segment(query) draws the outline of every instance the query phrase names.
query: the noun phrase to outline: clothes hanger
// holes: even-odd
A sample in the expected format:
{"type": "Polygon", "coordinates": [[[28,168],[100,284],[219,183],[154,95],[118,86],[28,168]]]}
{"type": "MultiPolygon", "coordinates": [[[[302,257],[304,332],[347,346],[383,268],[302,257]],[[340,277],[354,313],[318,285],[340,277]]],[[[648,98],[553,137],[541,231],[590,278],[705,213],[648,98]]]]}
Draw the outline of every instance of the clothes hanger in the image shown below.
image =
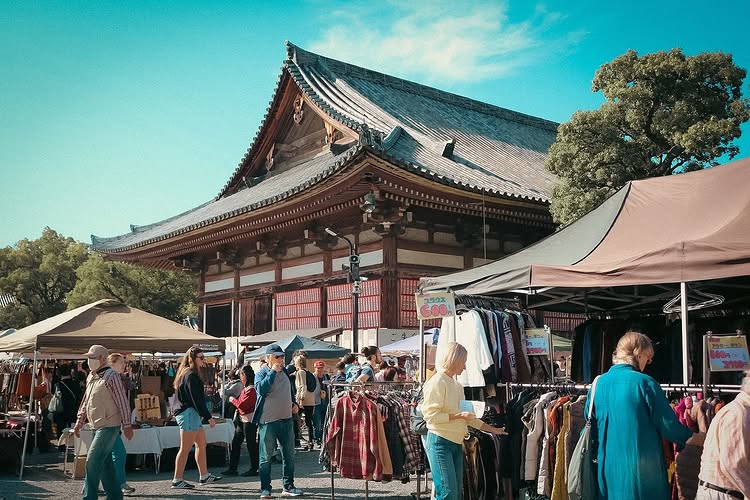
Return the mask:
{"type": "MultiPolygon", "coordinates": [[[[702,309],[719,305],[723,303],[725,299],[724,296],[701,291],[696,289],[692,290],[686,285],[687,295],[687,310],[692,311],[702,309]],[[690,303],[691,299],[694,300],[692,304],[690,303]]],[[[681,294],[678,294],[663,306],[662,311],[666,314],[681,312],[681,307],[679,303],[681,302],[681,294]]]]}

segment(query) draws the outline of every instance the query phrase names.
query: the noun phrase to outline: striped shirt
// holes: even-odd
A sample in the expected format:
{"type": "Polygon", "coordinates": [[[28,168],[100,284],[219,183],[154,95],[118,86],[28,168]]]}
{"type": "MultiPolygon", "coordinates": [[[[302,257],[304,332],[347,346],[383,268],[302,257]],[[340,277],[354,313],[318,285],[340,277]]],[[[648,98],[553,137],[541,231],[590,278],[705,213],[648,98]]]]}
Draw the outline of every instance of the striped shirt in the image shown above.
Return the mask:
{"type": "MultiPolygon", "coordinates": [[[[109,389],[112,394],[113,399],[119,411],[123,427],[131,427],[131,414],[129,401],[127,392],[122,376],[110,367],[106,366],[96,371],[104,380],[104,385],[109,389]]],[[[89,396],[89,391],[86,391],[78,411],[77,416],[76,426],[81,426],[86,423],[87,419],[86,413],[89,396]]],[[[90,382],[93,372],[87,380],[87,384],[90,382]]]]}
{"type": "Polygon", "coordinates": [[[750,395],[742,391],[737,396],[734,401],[723,407],[710,424],[705,441],[701,462],[699,478],[704,481],[727,489],[741,492],[746,498],[750,498],[750,395]]]}

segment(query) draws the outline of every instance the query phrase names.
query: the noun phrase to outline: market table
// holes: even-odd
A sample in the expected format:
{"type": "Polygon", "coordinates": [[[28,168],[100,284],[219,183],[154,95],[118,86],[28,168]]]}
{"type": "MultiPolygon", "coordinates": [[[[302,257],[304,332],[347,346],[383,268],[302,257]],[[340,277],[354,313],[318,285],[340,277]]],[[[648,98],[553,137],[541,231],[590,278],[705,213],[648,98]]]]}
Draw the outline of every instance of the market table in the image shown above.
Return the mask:
{"type": "MultiPolygon", "coordinates": [[[[123,435],[122,438],[127,454],[153,454],[156,466],[155,469],[158,473],[159,467],[159,463],[163,447],[161,446],[159,428],[152,427],[150,428],[144,428],[134,429],[133,434],[133,438],[129,440],[123,435]]],[[[91,429],[84,427],[80,433],[80,438],[75,438],[75,456],[85,456],[93,438],[93,433],[91,429]]]]}
{"type": "MultiPolygon", "coordinates": [[[[129,440],[122,436],[127,454],[153,454],[155,461],[155,469],[158,474],[162,451],[168,448],[180,448],[180,435],[178,426],[166,426],[164,427],[155,427],[134,429],[133,439],[129,440]]],[[[234,434],[234,425],[229,421],[217,423],[212,430],[208,424],[202,425],[206,433],[206,442],[213,444],[224,444],[228,453],[234,434]]],[[[93,434],[91,428],[87,426],[81,430],[81,437],[75,439],[75,456],[85,456],[93,438],[93,434]]]]}

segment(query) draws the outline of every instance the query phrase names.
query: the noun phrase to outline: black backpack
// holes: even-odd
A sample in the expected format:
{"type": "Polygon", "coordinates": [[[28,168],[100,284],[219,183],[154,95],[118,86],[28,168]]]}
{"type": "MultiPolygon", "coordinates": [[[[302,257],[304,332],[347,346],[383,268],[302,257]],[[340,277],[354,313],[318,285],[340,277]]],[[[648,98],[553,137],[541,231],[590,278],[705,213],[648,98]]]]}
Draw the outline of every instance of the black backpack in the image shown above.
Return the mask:
{"type": "Polygon", "coordinates": [[[315,391],[317,387],[317,383],[316,376],[312,373],[309,371],[305,370],[306,376],[306,382],[307,392],[311,392],[311,393],[315,391]]]}

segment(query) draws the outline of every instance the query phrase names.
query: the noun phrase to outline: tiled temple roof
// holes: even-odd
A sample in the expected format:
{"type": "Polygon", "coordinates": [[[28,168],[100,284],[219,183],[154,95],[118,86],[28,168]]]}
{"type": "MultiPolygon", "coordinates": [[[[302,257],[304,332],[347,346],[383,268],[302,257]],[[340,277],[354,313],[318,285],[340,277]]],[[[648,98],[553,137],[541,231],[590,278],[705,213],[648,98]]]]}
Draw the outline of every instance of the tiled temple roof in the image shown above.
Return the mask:
{"type": "Polygon", "coordinates": [[[557,124],[315,54],[287,42],[287,54],[274,98],[252,144],[228,182],[216,198],[187,212],[149,226],[131,226],[131,233],[111,238],[91,237],[94,249],[106,252],[125,251],[182,234],[290,197],[345,167],[356,154],[365,149],[404,169],[434,181],[472,191],[483,191],[491,195],[542,203],[549,201],[556,178],[543,167],[549,146],[555,141],[557,124]],[[360,134],[360,141],[347,151],[338,155],[328,152],[287,169],[273,171],[250,187],[237,188],[250,173],[249,168],[273,112],[286,72],[308,99],[333,120],[360,134]]]}

